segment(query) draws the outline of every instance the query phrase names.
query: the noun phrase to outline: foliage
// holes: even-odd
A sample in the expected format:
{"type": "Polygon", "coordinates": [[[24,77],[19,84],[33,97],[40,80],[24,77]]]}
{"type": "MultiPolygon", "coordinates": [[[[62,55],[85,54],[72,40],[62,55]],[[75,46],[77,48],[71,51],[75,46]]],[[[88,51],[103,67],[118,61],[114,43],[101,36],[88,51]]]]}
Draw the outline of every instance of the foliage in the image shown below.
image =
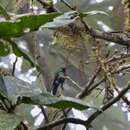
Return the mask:
{"type": "MultiPolygon", "coordinates": [[[[129,37],[127,33],[113,31],[111,19],[115,19],[112,14],[114,5],[118,3],[117,1],[105,0],[98,3],[96,1],[86,0],[62,0],[54,4],[52,0],[48,1],[36,0],[20,1],[22,0],[14,1],[6,1],[2,0],[0,3],[0,118],[0,130],[22,130],[33,129],[37,130],[46,129],[50,129],[61,124],[65,124],[63,128],[64,130],[68,122],[69,123],[80,124],[88,129],[90,126],[96,129],[115,129],[123,130],[126,124],[129,130],[129,125],[125,120],[120,108],[114,108],[113,104],[122,99],[118,104],[122,105],[122,102],[126,104],[127,108],[130,108],[130,102],[124,94],[129,88],[129,84],[125,87],[129,79],[129,73],[130,65],[129,61],[130,57],[129,50],[129,37]],[[68,70],[68,76],[64,77],[67,81],[64,86],[65,89],[63,93],[59,91],[59,95],[53,96],[50,91],[46,92],[51,88],[53,72],[63,66],[65,66],[68,70]],[[77,111],[81,113],[85,110],[84,114],[85,120],[75,116],[70,117],[71,112],[76,109],[80,111],[77,111]],[[37,106],[40,110],[38,116],[30,117],[30,112],[33,106],[37,106]],[[44,116],[44,124],[39,124],[38,128],[34,126],[34,120],[41,116],[44,116]],[[18,5],[17,10],[12,3],[18,5]],[[20,11],[24,14],[19,14],[20,11]],[[12,55],[16,57],[11,58],[12,55]]],[[[127,16],[124,16],[127,21],[126,29],[129,33],[129,4],[126,0],[124,4],[127,12],[127,16]]]]}

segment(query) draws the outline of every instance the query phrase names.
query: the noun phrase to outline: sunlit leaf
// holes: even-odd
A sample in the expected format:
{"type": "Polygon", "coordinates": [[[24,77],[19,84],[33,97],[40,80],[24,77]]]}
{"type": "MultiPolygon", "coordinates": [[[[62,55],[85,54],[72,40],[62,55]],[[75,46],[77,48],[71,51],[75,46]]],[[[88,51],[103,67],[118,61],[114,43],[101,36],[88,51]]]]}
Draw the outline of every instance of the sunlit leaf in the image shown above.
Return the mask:
{"type": "Polygon", "coordinates": [[[72,12],[68,12],[63,15],[60,16],[55,18],[54,19],[52,22],[49,22],[44,25],[43,26],[43,27],[50,28],[55,28],[60,27],[73,23],[78,17],[78,15],[76,11],[70,11],[72,12]]]}

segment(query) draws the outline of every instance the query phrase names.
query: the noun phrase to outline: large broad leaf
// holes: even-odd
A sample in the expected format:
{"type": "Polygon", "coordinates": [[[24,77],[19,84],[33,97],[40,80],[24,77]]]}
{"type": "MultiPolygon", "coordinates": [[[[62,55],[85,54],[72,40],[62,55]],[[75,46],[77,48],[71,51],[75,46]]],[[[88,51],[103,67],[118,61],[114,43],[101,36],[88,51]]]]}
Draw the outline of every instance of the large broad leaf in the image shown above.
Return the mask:
{"type": "Polygon", "coordinates": [[[39,105],[43,105],[56,108],[60,109],[71,108],[75,108],[81,110],[89,108],[91,108],[91,107],[87,105],[80,100],[74,98],[66,97],[60,97],[52,96],[51,94],[47,93],[43,93],[39,95],[35,95],[30,97],[23,97],[21,101],[23,102],[21,103],[30,104],[39,105]]]}
{"type": "Polygon", "coordinates": [[[16,37],[21,36],[32,31],[35,31],[36,30],[42,25],[53,20],[53,18],[57,17],[58,16],[62,14],[60,13],[49,13],[51,14],[47,14],[33,15],[32,14],[30,15],[19,16],[14,16],[17,18],[12,19],[14,20],[8,21],[0,22],[0,37],[5,38],[16,37]]]}
{"type": "Polygon", "coordinates": [[[0,130],[13,130],[19,125],[22,120],[23,119],[19,116],[14,114],[11,114],[0,111],[0,130]]]}

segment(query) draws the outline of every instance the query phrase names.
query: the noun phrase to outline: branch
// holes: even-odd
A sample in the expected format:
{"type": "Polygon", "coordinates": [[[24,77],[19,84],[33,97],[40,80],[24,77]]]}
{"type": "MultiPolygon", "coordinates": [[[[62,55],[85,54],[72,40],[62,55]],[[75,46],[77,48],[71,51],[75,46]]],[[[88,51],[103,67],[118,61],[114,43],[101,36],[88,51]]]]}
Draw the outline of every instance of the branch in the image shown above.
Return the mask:
{"type": "Polygon", "coordinates": [[[94,82],[97,76],[97,75],[101,69],[101,67],[99,66],[94,73],[90,79],[85,87],[76,97],[79,98],[84,98],[88,93],[88,91],[91,86],[94,82]]]}
{"type": "Polygon", "coordinates": [[[102,112],[106,110],[119,100],[121,99],[119,98],[123,98],[122,97],[130,88],[130,84],[129,82],[128,86],[123,89],[118,95],[119,96],[117,96],[101,107],[100,112],[99,110],[95,112],[86,120],[86,124],[88,125],[92,123],[91,122],[97,118],[101,113],[102,115],[102,112]]]}
{"type": "Polygon", "coordinates": [[[105,78],[102,78],[101,80],[92,86],[91,86],[90,90],[89,88],[85,96],[89,96],[87,95],[91,94],[91,92],[95,89],[101,84],[105,81],[105,78]]]}
{"type": "Polygon", "coordinates": [[[62,118],[64,119],[60,119],[52,122],[42,127],[37,129],[38,130],[43,130],[50,129],[57,126],[62,124],[67,123],[80,124],[86,126],[86,125],[85,121],[81,120],[82,119],[72,118],[62,118]]]}
{"type": "Polygon", "coordinates": [[[43,116],[44,114],[45,122],[48,123],[49,121],[49,120],[47,116],[46,112],[44,108],[45,107],[40,105],[39,108],[41,109],[43,116]]]}
{"type": "MultiPolygon", "coordinates": [[[[16,41],[10,38],[6,38],[8,39],[2,39],[5,40],[7,42],[8,42],[12,45],[13,49],[15,49],[19,51],[20,55],[22,55],[27,61],[28,59],[28,62],[32,65],[30,66],[36,67],[37,71],[40,71],[40,69],[38,65],[33,62],[30,58],[24,51],[20,50],[16,42],[14,42],[16,41]]],[[[17,61],[16,60],[16,62],[17,62],[17,61]]]]}
{"type": "Polygon", "coordinates": [[[98,31],[91,29],[90,34],[91,36],[101,39],[116,43],[120,45],[127,46],[129,46],[130,44],[130,38],[126,36],[124,38],[124,34],[120,35],[122,34],[119,35],[108,32],[98,31]]]}
{"type": "Polygon", "coordinates": [[[17,56],[13,64],[12,72],[12,76],[16,76],[15,75],[16,64],[18,60],[17,56]]]}
{"type": "Polygon", "coordinates": [[[126,59],[124,58],[129,58],[130,56],[130,54],[122,54],[118,56],[114,55],[112,56],[114,57],[109,58],[105,63],[105,64],[118,61],[119,60],[126,59]]]}
{"type": "MultiPolygon", "coordinates": [[[[130,102],[127,98],[126,96],[122,96],[122,99],[128,106],[130,109],[130,102]]],[[[119,94],[121,92],[118,90],[119,89],[115,87],[116,92],[119,94]]]]}
{"type": "MultiPolygon", "coordinates": [[[[103,82],[104,82],[105,78],[102,78],[99,82],[92,86],[92,84],[94,81],[97,75],[100,70],[100,68],[98,68],[92,76],[87,85],[79,94],[78,93],[76,97],[82,99],[80,98],[85,98],[83,97],[88,96],[91,92],[93,90],[97,87],[103,82]]],[[[126,64],[121,66],[116,70],[112,72],[112,74],[116,74],[120,73],[120,72],[125,70],[130,69],[130,64],[126,64]]],[[[112,60],[108,60],[106,63],[113,61],[115,59],[110,59],[112,60]]],[[[130,55],[126,55],[126,57],[128,56],[130,55]]],[[[116,57],[119,58],[121,57],[116,57]]]]}
{"type": "Polygon", "coordinates": [[[84,26],[86,33],[88,33],[93,37],[105,40],[116,43],[120,45],[127,46],[127,48],[130,44],[130,38],[126,36],[127,35],[122,33],[122,36],[121,34],[117,34],[109,32],[100,31],[94,30],[91,28],[89,28],[89,27],[85,21],[84,22],[83,18],[81,18],[81,22],[84,26]]]}
{"type": "Polygon", "coordinates": [[[62,3],[66,5],[66,6],[72,10],[75,10],[76,8],[71,6],[67,1],[63,0],[61,0],[62,3]]]}
{"type": "Polygon", "coordinates": [[[82,90],[82,87],[75,82],[71,77],[67,76],[66,79],[67,79],[73,83],[76,87],[77,88],[80,90],[82,90]]]}
{"type": "Polygon", "coordinates": [[[124,70],[130,69],[130,64],[127,64],[120,66],[117,70],[112,72],[112,74],[117,73],[119,73],[124,70]]]}

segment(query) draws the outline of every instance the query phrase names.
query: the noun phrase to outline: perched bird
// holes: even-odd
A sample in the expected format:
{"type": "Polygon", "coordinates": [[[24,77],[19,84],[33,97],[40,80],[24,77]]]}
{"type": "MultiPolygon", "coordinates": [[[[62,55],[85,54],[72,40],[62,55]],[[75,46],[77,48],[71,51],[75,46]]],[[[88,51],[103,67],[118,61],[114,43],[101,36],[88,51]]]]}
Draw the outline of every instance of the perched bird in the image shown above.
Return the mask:
{"type": "Polygon", "coordinates": [[[59,87],[61,87],[62,91],[64,89],[63,86],[65,80],[67,75],[66,72],[66,68],[62,67],[58,72],[56,72],[52,85],[52,94],[55,95],[56,95],[58,88],[59,87]]]}

